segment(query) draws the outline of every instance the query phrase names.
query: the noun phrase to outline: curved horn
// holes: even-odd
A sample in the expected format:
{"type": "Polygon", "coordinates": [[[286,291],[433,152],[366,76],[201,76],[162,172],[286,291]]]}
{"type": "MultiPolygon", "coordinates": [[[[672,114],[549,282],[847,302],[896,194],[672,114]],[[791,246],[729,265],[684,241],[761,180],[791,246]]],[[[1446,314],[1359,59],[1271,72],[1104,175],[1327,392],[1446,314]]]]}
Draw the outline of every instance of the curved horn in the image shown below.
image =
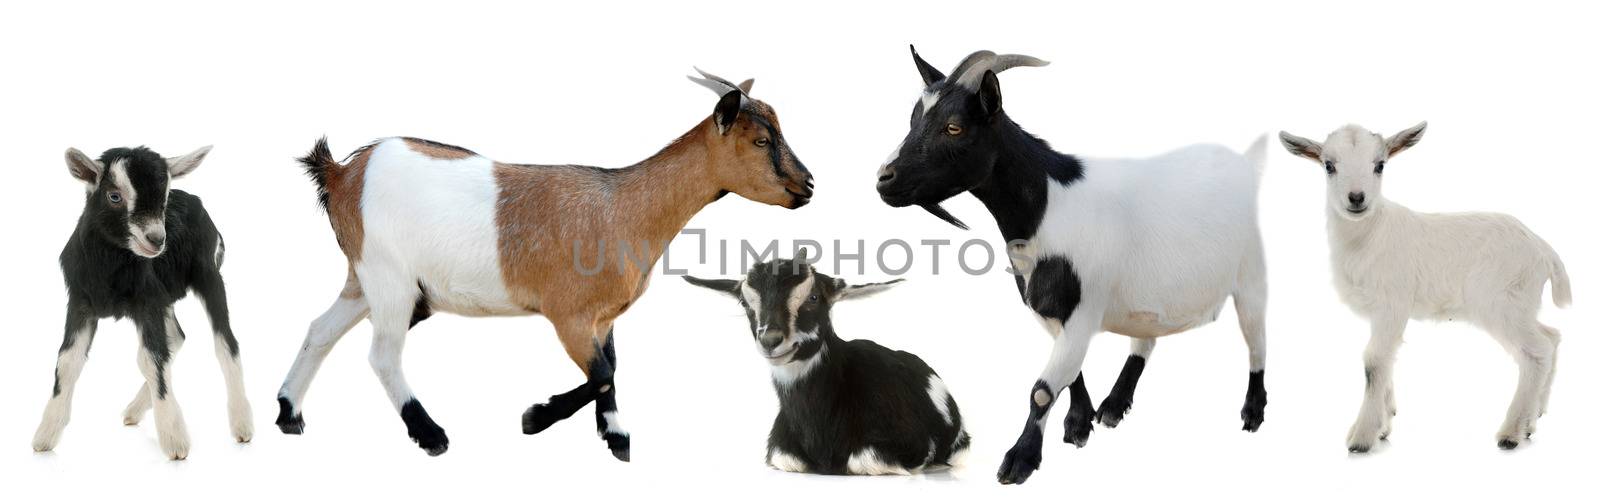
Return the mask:
{"type": "Polygon", "coordinates": [[[688,79],[709,89],[720,96],[732,91],[740,91],[742,95],[744,91],[738,86],[727,80],[718,76],[708,73],[694,66],[694,70],[702,77],[688,76],[688,79]]]}
{"type": "Polygon", "coordinates": [[[976,90],[985,71],[993,71],[997,74],[1011,68],[1022,66],[1039,67],[1048,65],[1049,62],[1033,57],[1019,54],[1011,54],[997,55],[990,51],[985,50],[975,52],[963,60],[952,73],[956,80],[957,84],[967,89],[976,90]]]}

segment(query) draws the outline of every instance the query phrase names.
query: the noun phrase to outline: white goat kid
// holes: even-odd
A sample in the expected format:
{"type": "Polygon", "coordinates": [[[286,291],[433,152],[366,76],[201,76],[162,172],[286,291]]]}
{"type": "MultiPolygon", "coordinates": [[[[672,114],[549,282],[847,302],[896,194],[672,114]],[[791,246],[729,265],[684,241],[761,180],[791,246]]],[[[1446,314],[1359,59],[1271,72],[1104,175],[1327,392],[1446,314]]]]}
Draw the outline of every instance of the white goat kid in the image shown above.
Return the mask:
{"type": "Polygon", "coordinates": [[[1420,141],[1426,122],[1386,138],[1353,124],[1337,129],[1322,144],[1283,132],[1279,136],[1289,152],[1321,163],[1328,174],[1328,230],[1335,285],[1343,301],[1371,323],[1371,338],[1364,354],[1367,382],[1364,403],[1347,439],[1350,452],[1366,452],[1389,434],[1395,410],[1392,381],[1393,360],[1408,320],[1464,320],[1485,329],[1513,355],[1520,369],[1519,385],[1496,440],[1502,449],[1514,449],[1534,432],[1536,420],[1546,411],[1560,337],[1557,330],[1537,322],[1545,281],[1551,281],[1553,302],[1564,307],[1571,303],[1570,282],[1557,252],[1515,218],[1497,213],[1464,213],[1442,214],[1416,212],[1382,197],[1381,186],[1386,160],[1420,141]]]}

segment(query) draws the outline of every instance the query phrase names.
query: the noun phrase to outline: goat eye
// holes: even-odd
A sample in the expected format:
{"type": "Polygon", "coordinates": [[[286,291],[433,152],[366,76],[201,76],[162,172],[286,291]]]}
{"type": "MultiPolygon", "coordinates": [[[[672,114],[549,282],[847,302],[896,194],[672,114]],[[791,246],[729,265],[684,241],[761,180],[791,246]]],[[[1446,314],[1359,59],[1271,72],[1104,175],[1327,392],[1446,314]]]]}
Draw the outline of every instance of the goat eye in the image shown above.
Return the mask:
{"type": "Polygon", "coordinates": [[[946,125],[946,132],[948,135],[955,136],[960,135],[963,131],[963,127],[953,123],[951,123],[946,125]]]}
{"type": "Polygon", "coordinates": [[[119,192],[109,192],[108,197],[109,201],[114,204],[120,204],[122,201],[122,197],[119,192]]]}
{"type": "Polygon", "coordinates": [[[1334,174],[1335,172],[1334,163],[1331,161],[1325,161],[1324,163],[1327,174],[1334,174]]]}
{"type": "Polygon", "coordinates": [[[811,294],[809,297],[809,301],[810,301],[814,302],[819,300],[819,296],[816,294],[811,294]]]}
{"type": "Polygon", "coordinates": [[[759,138],[754,141],[755,146],[764,148],[764,147],[768,146],[769,142],[768,138],[759,138]]]}
{"type": "Polygon", "coordinates": [[[1382,174],[1384,170],[1385,165],[1385,161],[1378,161],[1375,166],[1375,173],[1382,174]]]}

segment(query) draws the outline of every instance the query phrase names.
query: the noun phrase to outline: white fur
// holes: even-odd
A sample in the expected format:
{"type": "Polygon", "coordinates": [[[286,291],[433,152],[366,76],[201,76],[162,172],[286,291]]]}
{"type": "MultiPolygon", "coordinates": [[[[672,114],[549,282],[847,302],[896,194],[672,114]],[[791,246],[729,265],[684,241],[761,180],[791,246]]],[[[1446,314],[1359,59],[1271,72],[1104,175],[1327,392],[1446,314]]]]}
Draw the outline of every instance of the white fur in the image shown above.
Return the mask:
{"type": "MultiPolygon", "coordinates": [[[[1570,301],[1570,285],[1562,262],[1551,247],[1513,217],[1490,213],[1443,214],[1415,212],[1384,197],[1375,164],[1405,149],[1394,149],[1396,139],[1385,139],[1354,125],[1343,127],[1314,149],[1319,162],[1334,161],[1336,173],[1329,176],[1327,224],[1335,286],[1343,302],[1371,322],[1372,334],[1364,356],[1369,378],[1363,405],[1347,439],[1350,448],[1359,452],[1370,448],[1388,432],[1394,402],[1391,379],[1394,357],[1408,320],[1463,320],[1486,330],[1513,355],[1520,369],[1520,383],[1497,439],[1514,445],[1533,433],[1536,419],[1544,412],[1555,364],[1559,332],[1537,321],[1545,282],[1552,281],[1554,303],[1565,307],[1570,301]],[[1347,195],[1357,191],[1365,193],[1366,210],[1352,213],[1347,195]]],[[[1420,138],[1423,124],[1401,134],[1414,132],[1420,138]]],[[[1302,138],[1285,136],[1286,144],[1302,138]]]]}
{"type": "Polygon", "coordinates": [[[939,413],[947,425],[953,424],[953,419],[949,410],[950,395],[946,386],[942,379],[936,375],[929,375],[929,380],[927,392],[934,407],[939,413]]]}
{"type": "Polygon", "coordinates": [[[803,473],[808,471],[806,464],[797,458],[775,447],[769,452],[768,462],[771,467],[781,471],[803,473]]]}
{"type": "Polygon", "coordinates": [[[91,322],[83,327],[75,330],[72,345],[59,353],[56,369],[56,378],[60,393],[53,396],[49,401],[35,435],[32,446],[35,451],[50,451],[56,446],[65,427],[70,419],[72,398],[77,380],[85,363],[95,329],[95,324],[91,322]]]}
{"type": "Polygon", "coordinates": [[[243,379],[242,365],[237,355],[231,354],[221,335],[217,335],[213,340],[215,353],[221,367],[226,385],[228,400],[228,410],[231,434],[237,442],[243,443],[251,441],[253,437],[253,427],[252,410],[248,401],[243,379]]]}
{"type": "Polygon", "coordinates": [[[340,297],[320,316],[311,325],[301,349],[292,367],[279,392],[279,397],[287,398],[296,411],[302,407],[304,397],[314,376],[335,344],[357,324],[369,314],[370,310],[365,297],[351,298],[340,297]]]}
{"type": "Polygon", "coordinates": [[[847,461],[847,473],[855,475],[908,475],[912,473],[904,467],[882,460],[874,448],[868,447],[850,456],[847,461]]]}
{"type": "MultiPolygon", "coordinates": [[[[1047,191],[1047,205],[1037,233],[1014,252],[1030,258],[1066,257],[1081,282],[1081,299],[1069,321],[1041,317],[1041,322],[1057,341],[1041,379],[1059,392],[1079,373],[1091,336],[1104,330],[1139,338],[1153,338],[1181,332],[1213,321],[1230,295],[1248,316],[1240,320],[1264,321],[1265,265],[1257,219],[1257,189],[1266,154],[1263,136],[1243,156],[1216,144],[1191,146],[1147,159],[1082,159],[1083,177],[1067,186],[1050,182],[1047,191]]],[[[1253,354],[1264,353],[1264,328],[1244,326],[1253,354]]],[[[1046,404],[1055,397],[1042,397],[1046,404]]]]}
{"type": "Polygon", "coordinates": [[[933,92],[928,92],[923,94],[920,101],[923,113],[927,113],[937,103],[940,98],[940,92],[935,91],[933,92]]]}
{"type": "MultiPolygon", "coordinates": [[[[790,360],[784,363],[771,366],[771,372],[773,380],[780,390],[786,390],[792,387],[811,372],[824,357],[826,350],[825,348],[803,360],[790,360]]],[[[814,339],[818,336],[810,333],[800,333],[795,336],[796,341],[814,339]]]]}
{"type": "Polygon", "coordinates": [[[609,411],[602,414],[605,423],[605,427],[601,434],[608,433],[625,435],[628,433],[622,428],[617,411],[609,411]]]}
{"type": "Polygon", "coordinates": [[[169,346],[169,358],[158,372],[149,351],[139,349],[138,366],[152,392],[153,407],[159,443],[164,453],[172,460],[182,460],[187,457],[190,446],[190,440],[182,413],[176,401],[173,369],[178,351],[185,341],[178,336],[179,330],[171,307],[167,311],[165,328],[169,346]],[[166,385],[166,394],[162,397],[156,397],[158,375],[166,385]]]}

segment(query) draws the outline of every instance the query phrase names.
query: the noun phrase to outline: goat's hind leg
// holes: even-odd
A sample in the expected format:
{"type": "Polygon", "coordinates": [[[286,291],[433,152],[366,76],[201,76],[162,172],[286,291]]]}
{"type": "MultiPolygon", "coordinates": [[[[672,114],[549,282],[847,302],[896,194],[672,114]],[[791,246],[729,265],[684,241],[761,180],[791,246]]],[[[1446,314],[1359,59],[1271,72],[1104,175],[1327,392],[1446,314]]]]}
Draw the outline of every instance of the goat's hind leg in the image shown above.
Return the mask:
{"type": "MultiPolygon", "coordinates": [[[[412,391],[404,375],[402,364],[402,355],[408,330],[418,321],[426,316],[426,298],[419,285],[392,281],[376,287],[364,282],[367,298],[371,305],[371,320],[374,332],[369,355],[369,363],[383,386],[392,405],[397,410],[407,429],[408,436],[430,456],[439,456],[447,451],[449,443],[446,433],[431,417],[412,391]]],[[[410,278],[399,276],[390,276],[389,278],[410,278]]]]}
{"type": "Polygon", "coordinates": [[[1538,416],[1542,417],[1547,413],[1549,400],[1557,365],[1561,335],[1557,329],[1542,324],[1538,324],[1539,331],[1551,342],[1551,350],[1549,368],[1542,389],[1538,410],[1538,416]]]}
{"type": "Polygon", "coordinates": [[[1495,335],[1517,362],[1519,374],[1518,386],[1502,426],[1497,434],[1497,445],[1502,449],[1509,450],[1517,448],[1523,439],[1528,439],[1533,434],[1546,387],[1554,366],[1555,344],[1535,325],[1519,331],[1509,332],[1495,331],[1495,335]]]}
{"type": "Polygon", "coordinates": [[[1249,373],[1247,393],[1241,412],[1242,429],[1251,432],[1257,431],[1264,421],[1264,411],[1267,404],[1267,393],[1264,386],[1264,370],[1267,350],[1265,322],[1266,318],[1266,287],[1264,279],[1257,279],[1233,294],[1233,299],[1240,328],[1245,340],[1249,354],[1249,373]]]}
{"type": "Polygon", "coordinates": [[[1115,383],[1095,414],[1097,421],[1108,428],[1116,428],[1131,409],[1135,390],[1156,342],[1154,338],[1131,338],[1130,353],[1115,383]]]}
{"type": "Polygon", "coordinates": [[[302,415],[304,398],[320,366],[341,338],[370,313],[370,308],[355,274],[352,270],[347,279],[346,285],[336,301],[310,325],[304,342],[278,393],[279,413],[275,422],[282,433],[296,435],[303,433],[305,423],[302,415]]]}
{"type": "Polygon", "coordinates": [[[214,350],[226,385],[230,431],[236,442],[247,443],[253,438],[254,430],[252,409],[248,401],[243,380],[243,374],[238,341],[232,331],[225,286],[220,273],[213,269],[200,276],[194,287],[206,310],[214,334],[214,350]]]}

